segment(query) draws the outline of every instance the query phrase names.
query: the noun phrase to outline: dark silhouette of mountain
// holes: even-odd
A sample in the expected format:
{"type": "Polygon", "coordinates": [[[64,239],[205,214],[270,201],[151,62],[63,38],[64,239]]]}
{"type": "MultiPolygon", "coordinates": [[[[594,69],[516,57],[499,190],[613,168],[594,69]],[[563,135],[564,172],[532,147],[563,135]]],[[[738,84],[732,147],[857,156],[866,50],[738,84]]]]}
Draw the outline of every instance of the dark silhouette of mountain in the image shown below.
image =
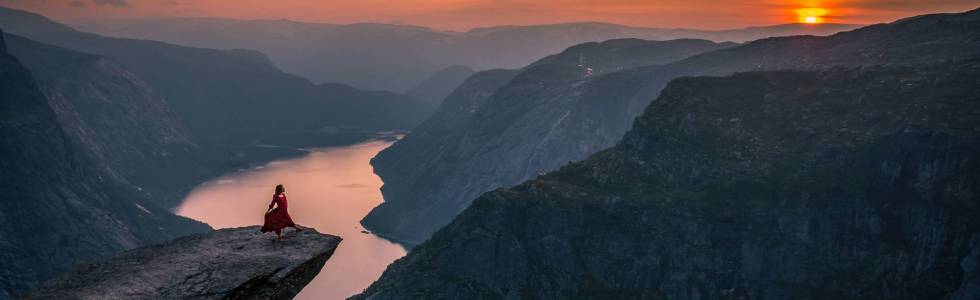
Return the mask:
{"type": "Polygon", "coordinates": [[[38,15],[0,7],[0,25],[14,33],[41,42],[73,50],[111,58],[143,80],[169,103],[172,110],[186,125],[193,135],[214,145],[238,145],[277,133],[304,130],[314,130],[328,126],[347,126],[384,129],[408,129],[414,127],[431,112],[431,108],[421,105],[411,98],[390,93],[364,92],[339,84],[315,85],[303,78],[280,71],[263,55],[254,51],[192,48],[151,41],[111,38],[72,30],[38,15]],[[342,97],[337,95],[352,95],[355,97],[342,97]]]}
{"type": "MultiPolygon", "coordinates": [[[[362,221],[375,232],[407,241],[422,241],[469,205],[470,201],[483,192],[514,185],[611,146],[622,137],[637,115],[656,98],[664,85],[674,78],[699,75],[728,75],[735,72],[768,69],[816,69],[837,66],[922,64],[980,56],[980,9],[963,13],[928,15],[887,24],[875,25],[826,37],[805,36],[762,39],[739,46],[708,52],[669,64],[646,66],[595,76],[552,88],[521,80],[533,76],[525,73],[498,89],[485,104],[475,107],[465,125],[453,123],[442,128],[420,127],[372,160],[376,171],[385,183],[382,189],[386,201],[362,221]],[[428,143],[436,144],[423,147],[407,146],[428,143]],[[454,138],[434,138],[436,132],[441,136],[454,138]]],[[[541,82],[573,75],[555,72],[537,76],[541,82]]],[[[432,119],[445,118],[439,112],[432,119]]]]}
{"type": "Polygon", "coordinates": [[[980,297],[980,198],[980,60],[933,65],[839,68],[822,71],[758,71],[726,77],[698,77],[673,80],[615,147],[514,187],[485,193],[451,223],[389,267],[381,278],[355,299],[447,298],[452,299],[538,298],[621,299],[975,299],[980,297]]]}
{"type": "Polygon", "coordinates": [[[364,23],[345,25],[306,23],[283,20],[239,20],[190,18],[177,19],[103,20],[72,24],[82,30],[112,36],[156,40],[189,46],[223,49],[254,49],[269,55],[276,65],[288,72],[301,75],[316,82],[338,82],[361,88],[407,92],[437,72],[451,66],[458,65],[480,70],[503,68],[521,68],[538,59],[577,44],[625,38],[638,38],[652,40],[666,40],[689,38],[742,42],[772,36],[797,35],[825,35],[858,27],[844,24],[823,24],[815,25],[793,24],[718,31],[634,27],[603,23],[573,23],[525,26],[502,26],[476,29],[466,32],[446,32],[423,27],[364,23]]]}
{"type": "Polygon", "coordinates": [[[528,168],[559,166],[564,163],[563,157],[584,157],[599,147],[612,144],[628,129],[630,117],[629,106],[616,103],[582,102],[568,93],[592,78],[608,73],[639,66],[668,63],[703,52],[734,46],[733,43],[715,43],[703,40],[648,41],[633,39],[625,39],[579,45],[540,60],[515,74],[508,72],[493,72],[473,81],[475,75],[449,97],[434,117],[372,160],[376,173],[386,182],[382,188],[386,201],[366,216],[362,223],[374,231],[399,240],[417,243],[448,222],[469,204],[466,200],[511,179],[512,172],[536,174],[528,168]],[[526,155],[557,134],[567,135],[561,142],[569,143],[539,157],[526,155]],[[592,115],[601,119],[578,123],[581,113],[592,115]],[[520,130],[505,130],[509,123],[520,126],[520,130]]]}
{"type": "Polygon", "coordinates": [[[198,146],[164,99],[152,91],[147,84],[108,58],[73,51],[32,41],[18,36],[7,34],[9,52],[23,62],[34,76],[54,111],[61,126],[77,146],[88,151],[119,179],[127,181],[154,195],[160,195],[203,181],[215,164],[207,162],[207,158],[222,161],[198,146]]]}
{"type": "Polygon", "coordinates": [[[433,110],[462,83],[468,78],[473,75],[476,71],[464,66],[452,66],[437,72],[417,86],[409,91],[407,94],[425,102],[433,107],[433,110]]]}
{"type": "Polygon", "coordinates": [[[0,188],[4,191],[0,201],[3,205],[0,215],[3,225],[0,229],[0,298],[11,298],[77,263],[94,260],[134,247],[208,229],[207,225],[177,216],[158,206],[136,187],[121,180],[100,161],[99,155],[76,144],[71,132],[75,128],[65,128],[52,103],[65,103],[48,100],[28,70],[4,50],[0,55],[0,137],[0,188]]]}

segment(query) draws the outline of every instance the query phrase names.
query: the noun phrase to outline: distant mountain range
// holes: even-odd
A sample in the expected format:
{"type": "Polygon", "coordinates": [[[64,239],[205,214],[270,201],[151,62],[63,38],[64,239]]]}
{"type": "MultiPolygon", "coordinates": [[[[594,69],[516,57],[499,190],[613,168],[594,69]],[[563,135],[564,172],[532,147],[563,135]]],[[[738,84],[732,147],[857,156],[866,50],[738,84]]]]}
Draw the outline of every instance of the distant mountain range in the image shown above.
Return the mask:
{"type": "MultiPolygon", "coordinates": [[[[825,37],[804,36],[769,38],[688,57],[674,56],[659,64],[649,61],[636,63],[642,66],[620,70],[614,65],[630,56],[611,54],[634,51],[615,50],[628,42],[610,42],[573,47],[558,56],[544,59],[520,71],[510,80],[500,85],[482,84],[479,90],[465,84],[449,97],[435,116],[376,157],[372,162],[385,184],[382,189],[386,201],[361,222],[379,234],[410,242],[424,241],[432,232],[448,223],[482,193],[514,185],[588,156],[615,144],[631,126],[634,119],[659,95],[662,88],[673,79],[686,76],[727,75],[737,72],[772,69],[821,69],[835,66],[910,65],[941,62],[980,56],[980,9],[966,13],[929,15],[866,27],[825,37]],[[576,50],[594,48],[592,56],[572,55],[576,50]],[[556,67],[544,68],[547,61],[565,61],[556,67]]],[[[656,47],[634,48],[638,55],[656,56],[663,50],[656,47]]]]}
{"type": "Polygon", "coordinates": [[[668,40],[682,38],[706,39],[721,42],[726,41],[743,42],[766,37],[796,35],[826,35],[859,27],[846,24],[791,24],[716,31],[635,27],[604,23],[573,23],[526,26],[503,26],[475,29],[465,32],[439,31],[423,27],[364,23],[345,25],[294,22],[286,20],[238,20],[189,18],[175,19],[97,20],[70,24],[75,28],[109,36],[155,40],[188,46],[222,49],[249,49],[264,52],[279,67],[288,72],[300,75],[319,83],[328,82],[344,83],[360,88],[407,92],[438,71],[456,65],[478,70],[502,68],[520,68],[540,58],[577,44],[623,38],[637,38],[651,40],[668,40]]]}

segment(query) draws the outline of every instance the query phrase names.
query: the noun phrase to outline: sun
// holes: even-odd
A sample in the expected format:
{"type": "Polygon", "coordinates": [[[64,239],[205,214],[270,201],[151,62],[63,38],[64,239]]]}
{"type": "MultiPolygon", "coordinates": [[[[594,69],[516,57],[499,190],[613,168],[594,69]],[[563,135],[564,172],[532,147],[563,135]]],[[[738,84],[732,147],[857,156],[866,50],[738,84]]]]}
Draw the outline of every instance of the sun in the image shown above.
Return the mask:
{"type": "Polygon", "coordinates": [[[826,9],[822,8],[801,8],[796,10],[799,22],[808,24],[812,24],[823,23],[823,16],[825,16],[830,12],[826,9]]]}

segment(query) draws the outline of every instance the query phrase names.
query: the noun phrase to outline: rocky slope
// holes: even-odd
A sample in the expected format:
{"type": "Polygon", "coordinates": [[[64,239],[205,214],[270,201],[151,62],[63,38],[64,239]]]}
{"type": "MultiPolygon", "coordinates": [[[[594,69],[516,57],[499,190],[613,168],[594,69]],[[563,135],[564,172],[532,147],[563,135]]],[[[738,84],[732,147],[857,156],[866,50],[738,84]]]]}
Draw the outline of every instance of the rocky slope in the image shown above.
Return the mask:
{"type": "MultiPolygon", "coordinates": [[[[579,104],[564,94],[593,77],[633,67],[672,62],[692,55],[735,45],[730,43],[719,44],[703,40],[677,40],[664,42],[626,39],[579,45],[540,60],[523,69],[502,85],[487,85],[477,89],[459,89],[450,98],[438,115],[372,160],[376,173],[386,182],[382,189],[387,201],[367,215],[363,222],[366,227],[404,241],[420,242],[470,204],[462,199],[470,199],[479,193],[507,183],[499,170],[519,168],[534,175],[533,169],[541,169],[533,159],[512,159],[493,160],[478,156],[494,153],[475,145],[494,143],[499,153],[508,157],[507,151],[527,151],[537,147],[540,138],[549,138],[557,130],[573,130],[585,135],[610,131],[625,131],[628,125],[625,106],[608,105],[579,110],[573,108],[579,104]],[[577,114],[594,114],[613,119],[579,124],[566,124],[561,122],[578,118],[577,114]],[[525,115],[534,119],[520,131],[505,131],[516,115],[525,115]],[[555,126],[544,126],[549,122],[562,123],[555,126]],[[424,199],[425,204],[416,203],[415,199],[424,199]],[[507,134],[495,140],[497,134],[507,134]],[[479,126],[479,131],[468,130],[479,126]],[[443,164],[446,160],[456,164],[443,164]],[[503,111],[491,111],[500,107],[503,111]]],[[[592,142],[587,136],[576,136],[580,145],[561,149],[556,153],[542,155],[586,156],[592,142]]],[[[549,165],[554,157],[546,157],[543,168],[558,167],[549,165]]],[[[611,144],[614,140],[602,141],[611,144]]]]}
{"type": "Polygon", "coordinates": [[[355,299],[455,298],[460,299],[539,298],[652,299],[976,299],[980,293],[980,146],[980,60],[931,66],[838,68],[826,71],[777,71],[744,73],[728,77],[678,78],[654,101],[617,146],[520,185],[484,194],[456,219],[388,268],[382,278],[355,299]]]}
{"type": "Polygon", "coordinates": [[[333,253],[341,241],[340,237],[318,233],[311,229],[300,232],[288,232],[282,241],[276,241],[273,236],[260,234],[258,226],[217,230],[211,233],[194,235],[155,245],[130,250],[105,261],[81,266],[44,284],[27,295],[25,299],[290,299],[315,277],[333,253]]]}
{"type": "Polygon", "coordinates": [[[196,232],[209,230],[207,225],[177,216],[158,206],[135,187],[119,179],[108,171],[93,153],[75,143],[31,74],[19,61],[4,50],[0,54],[0,159],[0,190],[4,191],[0,201],[4,209],[0,211],[0,288],[0,299],[11,298],[46,279],[69,268],[76,263],[95,260],[127,249],[196,232]]]}
{"type": "Polygon", "coordinates": [[[18,36],[7,34],[7,42],[10,53],[22,61],[35,77],[54,111],[61,126],[77,146],[87,150],[113,174],[140,187],[148,193],[157,195],[203,181],[211,165],[204,159],[213,155],[197,145],[183,124],[170,109],[169,103],[150,89],[147,84],[108,58],[73,51],[32,41],[18,36]]]}
{"type": "MultiPolygon", "coordinates": [[[[629,129],[634,117],[656,98],[663,86],[674,78],[697,75],[727,75],[735,72],[762,69],[817,69],[836,66],[907,64],[926,63],[980,56],[980,30],[980,9],[964,13],[922,16],[823,37],[807,36],[763,39],[739,46],[708,52],[668,64],[638,67],[615,72],[616,68],[593,68],[602,62],[586,60],[582,66],[566,65],[565,69],[579,72],[543,70],[548,72],[535,75],[526,72],[540,69],[534,65],[511,82],[499,88],[483,105],[476,107],[464,123],[451,123],[440,128],[420,127],[379,155],[374,162],[375,170],[385,182],[383,190],[386,201],[363,221],[377,232],[407,240],[423,240],[467,206],[482,192],[513,185],[611,146],[629,129]],[[565,85],[548,85],[543,81],[571,80],[565,85]],[[435,144],[422,147],[407,146],[423,142],[435,144]],[[593,76],[583,76],[591,66],[593,76]]],[[[629,54],[614,54],[620,60],[629,54]]],[[[600,51],[611,55],[619,51],[600,51]]],[[[440,111],[433,119],[443,118],[440,111]]],[[[582,45],[583,49],[596,46],[582,45]]]]}
{"type": "Polygon", "coordinates": [[[417,125],[431,112],[431,108],[416,102],[413,98],[384,92],[368,92],[337,84],[316,85],[301,77],[281,72],[264,54],[247,50],[220,50],[186,47],[152,41],[112,38],[76,31],[36,14],[0,7],[0,26],[13,33],[41,42],[81,52],[112,58],[128,71],[143,80],[169,103],[172,110],[185,124],[192,134],[215,146],[228,145],[239,145],[282,132],[318,129],[327,126],[348,126],[383,129],[409,129],[417,125]],[[345,97],[353,93],[355,97],[345,97]]]}
{"type": "Polygon", "coordinates": [[[594,22],[478,28],[465,32],[447,32],[416,26],[360,23],[344,25],[295,22],[284,20],[241,20],[194,18],[164,19],[92,20],[70,24],[79,29],[109,36],[156,40],[187,46],[223,49],[253,49],[268,54],[275,64],[288,72],[301,75],[316,82],[338,82],[365,89],[376,89],[399,92],[408,91],[430,76],[450,66],[459,65],[478,70],[505,68],[521,68],[538,59],[577,44],[625,38],[638,38],[652,40],[666,40],[689,38],[743,42],[765,37],[796,35],[826,35],[858,27],[844,24],[793,24],[715,31],[634,27],[594,22]]]}

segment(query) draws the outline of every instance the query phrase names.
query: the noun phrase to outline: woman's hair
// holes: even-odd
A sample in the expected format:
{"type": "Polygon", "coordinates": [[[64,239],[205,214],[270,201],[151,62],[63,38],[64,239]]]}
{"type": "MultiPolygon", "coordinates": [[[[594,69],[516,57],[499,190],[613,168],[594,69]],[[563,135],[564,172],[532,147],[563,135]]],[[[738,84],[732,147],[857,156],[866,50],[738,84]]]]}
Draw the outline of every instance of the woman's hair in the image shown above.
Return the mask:
{"type": "Polygon", "coordinates": [[[284,186],[282,184],[278,184],[275,188],[275,195],[277,195],[281,194],[285,192],[284,186]]]}

